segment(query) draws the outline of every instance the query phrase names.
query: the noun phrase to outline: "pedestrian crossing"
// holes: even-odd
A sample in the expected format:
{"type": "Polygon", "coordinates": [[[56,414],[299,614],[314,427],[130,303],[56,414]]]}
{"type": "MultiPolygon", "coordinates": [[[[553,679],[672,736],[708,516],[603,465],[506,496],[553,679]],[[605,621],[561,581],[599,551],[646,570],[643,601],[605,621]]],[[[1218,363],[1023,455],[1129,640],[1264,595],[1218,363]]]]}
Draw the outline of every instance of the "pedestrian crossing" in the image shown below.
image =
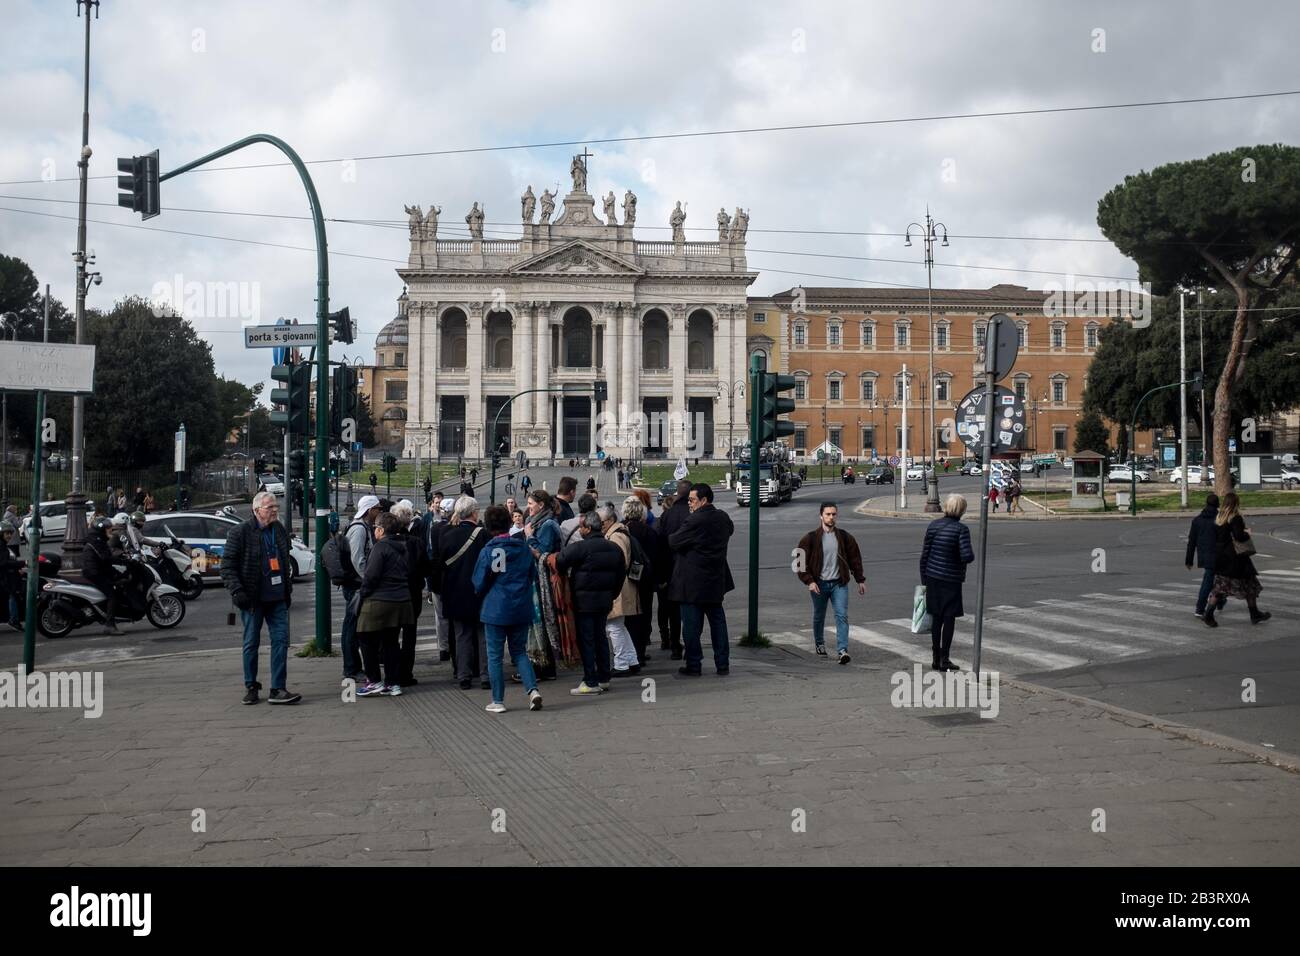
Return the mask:
{"type": "MultiPolygon", "coordinates": [[[[980,667],[1013,676],[1151,656],[1190,653],[1266,641],[1288,636],[1300,636],[1300,568],[1261,571],[1260,609],[1272,612],[1272,620],[1258,626],[1250,625],[1245,602],[1234,600],[1217,616],[1221,627],[1211,630],[1192,614],[1201,579],[1167,582],[1155,587],[1120,587],[1113,591],[1084,593],[1073,599],[1047,598],[1020,605],[1002,605],[986,608],[980,667]]],[[[850,653],[858,663],[881,662],[881,653],[923,663],[930,659],[930,633],[911,634],[911,618],[898,617],[849,626],[850,653]]],[[[967,595],[967,615],[957,621],[951,657],[960,666],[970,668],[973,645],[974,612],[972,595],[967,595]]],[[[774,642],[812,652],[814,646],[811,627],[766,634],[774,642]]],[[[823,635],[828,649],[835,647],[834,621],[830,615],[823,635]]]]}

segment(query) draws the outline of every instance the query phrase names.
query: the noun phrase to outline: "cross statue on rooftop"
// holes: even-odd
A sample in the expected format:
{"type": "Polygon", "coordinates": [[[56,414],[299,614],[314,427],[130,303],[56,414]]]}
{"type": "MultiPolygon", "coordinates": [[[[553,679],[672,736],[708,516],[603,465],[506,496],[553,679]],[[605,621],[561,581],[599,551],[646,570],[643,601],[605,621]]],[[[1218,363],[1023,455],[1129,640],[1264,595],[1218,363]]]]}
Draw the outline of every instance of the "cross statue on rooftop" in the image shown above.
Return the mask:
{"type": "Polygon", "coordinates": [[[587,189],[587,167],[586,160],[594,155],[584,146],[583,153],[574,155],[571,165],[571,175],[573,179],[573,192],[578,193],[585,193],[587,189]]]}

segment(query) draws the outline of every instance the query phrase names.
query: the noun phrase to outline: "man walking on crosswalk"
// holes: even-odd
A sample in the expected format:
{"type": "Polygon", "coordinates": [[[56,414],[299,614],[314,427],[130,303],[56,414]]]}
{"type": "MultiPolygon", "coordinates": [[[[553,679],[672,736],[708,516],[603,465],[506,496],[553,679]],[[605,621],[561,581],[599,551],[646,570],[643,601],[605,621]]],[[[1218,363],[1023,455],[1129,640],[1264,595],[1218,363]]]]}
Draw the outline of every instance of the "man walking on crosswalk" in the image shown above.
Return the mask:
{"type": "Polygon", "coordinates": [[[850,577],[857,582],[859,595],[865,594],[865,578],[859,546],[852,535],[836,526],[838,510],[834,502],[827,501],[820,504],[820,525],[800,538],[796,559],[803,565],[796,575],[808,588],[813,602],[813,629],[817,656],[827,656],[824,641],[824,627],[827,603],[833,605],[836,621],[837,653],[840,665],[849,663],[848,644],[848,590],[850,577]]]}

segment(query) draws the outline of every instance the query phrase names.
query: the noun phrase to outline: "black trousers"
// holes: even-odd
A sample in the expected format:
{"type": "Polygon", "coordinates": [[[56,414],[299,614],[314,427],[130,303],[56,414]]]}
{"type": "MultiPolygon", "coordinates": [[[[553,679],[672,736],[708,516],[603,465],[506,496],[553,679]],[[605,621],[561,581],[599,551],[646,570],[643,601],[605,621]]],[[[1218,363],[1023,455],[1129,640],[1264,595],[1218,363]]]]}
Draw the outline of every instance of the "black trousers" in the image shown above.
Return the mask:
{"type": "Polygon", "coordinates": [[[954,636],[956,617],[946,617],[932,616],[931,636],[932,640],[932,649],[936,659],[941,662],[949,659],[950,650],[954,636]]]}
{"type": "Polygon", "coordinates": [[[413,679],[413,669],[415,661],[416,643],[416,626],[423,603],[423,599],[418,596],[412,599],[413,615],[409,626],[402,628],[400,638],[399,683],[410,683],[413,679]]]}
{"type": "Polygon", "coordinates": [[[625,623],[633,642],[639,664],[645,665],[646,651],[652,634],[652,613],[648,609],[641,614],[625,616],[625,623]]]}
{"type": "Polygon", "coordinates": [[[669,600],[664,596],[665,592],[659,592],[658,627],[661,644],[667,642],[673,652],[681,652],[683,648],[681,637],[681,622],[680,605],[676,602],[669,600]]]}
{"type": "Polygon", "coordinates": [[[399,628],[388,628],[378,631],[365,632],[358,635],[364,670],[368,680],[373,683],[381,682],[381,659],[384,682],[388,684],[400,684],[401,654],[398,639],[399,628]]]}

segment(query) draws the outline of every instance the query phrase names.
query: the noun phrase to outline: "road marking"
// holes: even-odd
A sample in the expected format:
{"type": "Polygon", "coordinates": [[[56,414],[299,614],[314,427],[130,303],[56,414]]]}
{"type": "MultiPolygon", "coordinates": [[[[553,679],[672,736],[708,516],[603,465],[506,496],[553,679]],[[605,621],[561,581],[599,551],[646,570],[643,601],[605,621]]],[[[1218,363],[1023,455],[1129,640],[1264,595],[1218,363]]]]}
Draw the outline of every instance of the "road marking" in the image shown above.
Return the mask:
{"type": "MultiPolygon", "coordinates": [[[[1271,601],[1276,604],[1280,604],[1290,607],[1300,607],[1300,594],[1290,595],[1285,592],[1281,595],[1274,592],[1269,592],[1271,601]]],[[[1166,595],[1166,592],[1158,590],[1145,588],[1125,588],[1120,590],[1153,595],[1166,595]]],[[[1149,600],[1148,603],[1176,610],[1185,609],[1183,605],[1172,604],[1164,602],[1149,600]]]]}
{"type": "MultiPolygon", "coordinates": [[[[1088,663],[1087,659],[1046,651],[1016,646],[982,637],[982,651],[1020,659],[1044,669],[1053,670],[1080,666],[1088,663]]],[[[911,628],[911,618],[898,618],[881,622],[900,627],[911,628]]],[[[962,638],[973,638],[973,634],[963,626],[960,630],[962,638]]]]}
{"type": "Polygon", "coordinates": [[[1027,624],[1004,620],[1003,617],[1026,616],[1035,621],[1044,620],[1055,622],[1073,623],[1075,619],[1047,614],[1033,608],[1017,608],[1000,612],[998,617],[989,621],[987,625],[997,630],[1020,634],[1050,643],[1089,649],[1117,657],[1125,657],[1145,653],[1144,649],[1090,637],[1045,631],[1027,624]]]}
{"type": "Polygon", "coordinates": [[[1261,575],[1271,575],[1292,578],[1300,578],[1300,570],[1271,569],[1258,572],[1261,575]]]}

